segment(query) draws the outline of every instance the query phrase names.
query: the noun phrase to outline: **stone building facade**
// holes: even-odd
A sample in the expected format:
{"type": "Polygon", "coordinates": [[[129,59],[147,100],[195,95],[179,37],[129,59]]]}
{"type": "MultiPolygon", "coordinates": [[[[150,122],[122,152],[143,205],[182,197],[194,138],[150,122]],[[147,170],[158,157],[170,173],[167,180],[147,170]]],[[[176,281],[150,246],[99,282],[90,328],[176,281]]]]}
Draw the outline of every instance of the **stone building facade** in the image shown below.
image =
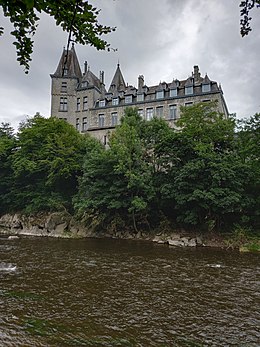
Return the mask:
{"type": "Polygon", "coordinates": [[[174,126],[175,122],[180,116],[180,106],[189,106],[195,103],[217,100],[217,109],[227,117],[228,112],[221,88],[215,81],[210,80],[207,74],[202,78],[198,66],[195,66],[191,76],[184,80],[173,79],[170,83],[162,82],[154,86],[147,86],[142,75],[138,76],[138,83],[137,88],[125,83],[119,64],[118,64],[110,86],[107,91],[104,82],[104,72],[100,71],[100,75],[98,78],[89,68],[86,61],[84,65],[84,72],[82,73],[74,47],[72,45],[72,49],[68,51],[64,50],[55,73],[51,75],[52,82],[51,99],[51,115],[67,121],[73,125],[80,132],[85,133],[89,133],[106,144],[109,132],[111,132],[120,121],[126,107],[136,107],[139,113],[144,119],[148,120],[155,116],[163,118],[168,122],[170,126],[174,126]]]}

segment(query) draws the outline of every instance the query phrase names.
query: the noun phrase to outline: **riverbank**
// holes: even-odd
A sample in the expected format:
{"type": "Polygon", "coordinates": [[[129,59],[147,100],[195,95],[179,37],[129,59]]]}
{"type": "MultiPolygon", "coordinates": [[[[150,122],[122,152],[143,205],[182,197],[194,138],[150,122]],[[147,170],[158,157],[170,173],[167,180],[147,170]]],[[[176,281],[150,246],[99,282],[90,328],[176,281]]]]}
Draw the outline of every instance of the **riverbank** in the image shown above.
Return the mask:
{"type": "MultiPolygon", "coordinates": [[[[139,231],[135,233],[125,230],[121,231],[115,230],[100,232],[86,228],[83,223],[78,221],[68,213],[62,212],[56,212],[54,213],[42,213],[34,216],[21,214],[6,214],[0,217],[0,233],[11,236],[36,236],[45,237],[68,238],[76,239],[77,238],[107,238],[130,239],[151,241],[160,244],[168,245],[171,247],[215,247],[225,249],[232,248],[245,252],[249,250],[246,243],[234,241],[230,238],[228,239],[219,233],[211,232],[207,233],[193,232],[188,232],[184,230],[172,230],[162,231],[157,229],[150,231],[139,231]]],[[[253,249],[255,251],[260,251],[260,244],[258,239],[253,249]]]]}

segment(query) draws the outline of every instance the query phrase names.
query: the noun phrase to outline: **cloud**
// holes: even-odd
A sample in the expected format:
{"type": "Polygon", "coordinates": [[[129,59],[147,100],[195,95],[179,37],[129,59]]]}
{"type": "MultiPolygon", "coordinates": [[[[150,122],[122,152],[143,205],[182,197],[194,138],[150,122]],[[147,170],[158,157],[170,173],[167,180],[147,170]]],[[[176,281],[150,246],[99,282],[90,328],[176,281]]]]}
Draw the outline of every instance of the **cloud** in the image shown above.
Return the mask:
{"type": "MultiPolygon", "coordinates": [[[[170,81],[174,78],[183,79],[190,75],[194,65],[199,65],[203,75],[207,72],[211,79],[221,82],[227,104],[230,112],[236,112],[239,117],[249,117],[260,110],[258,78],[260,74],[260,66],[258,62],[260,53],[260,9],[254,9],[252,24],[253,31],[246,38],[241,38],[239,31],[239,1],[213,0],[160,0],[133,0],[129,1],[123,0],[110,1],[106,0],[98,0],[95,5],[101,8],[100,21],[105,24],[118,27],[116,31],[104,37],[118,51],[112,52],[96,51],[93,47],[76,45],[76,49],[81,66],[87,60],[93,72],[98,75],[100,70],[104,70],[106,84],[108,88],[119,60],[126,81],[130,84],[137,85],[137,77],[142,73],[145,77],[145,82],[149,85],[157,84],[161,80],[170,81]]],[[[47,117],[50,113],[50,74],[55,71],[63,48],[67,40],[67,34],[57,27],[52,19],[43,14],[34,39],[35,43],[32,63],[29,75],[25,75],[22,69],[16,61],[15,49],[12,43],[13,39],[8,33],[12,28],[6,19],[0,14],[1,21],[6,29],[5,35],[1,38],[0,83],[0,122],[8,120],[15,125],[27,114],[32,115],[39,112],[47,117]]]]}

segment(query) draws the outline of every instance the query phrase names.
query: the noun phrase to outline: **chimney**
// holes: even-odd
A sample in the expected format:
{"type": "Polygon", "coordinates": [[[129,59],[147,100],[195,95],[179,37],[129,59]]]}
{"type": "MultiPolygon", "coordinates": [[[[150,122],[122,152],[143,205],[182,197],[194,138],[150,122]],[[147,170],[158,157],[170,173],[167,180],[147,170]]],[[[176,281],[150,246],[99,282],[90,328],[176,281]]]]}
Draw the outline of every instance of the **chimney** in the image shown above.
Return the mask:
{"type": "Polygon", "coordinates": [[[85,61],[84,64],[84,74],[86,74],[87,73],[88,65],[87,61],[85,61]]]}
{"type": "Polygon", "coordinates": [[[144,76],[143,75],[139,75],[138,80],[138,90],[141,90],[143,88],[144,84],[144,76]]]}
{"type": "Polygon", "coordinates": [[[100,71],[100,81],[103,85],[104,83],[104,71],[100,71]]]}
{"type": "Polygon", "coordinates": [[[194,69],[193,75],[195,83],[200,81],[200,74],[198,65],[196,65],[195,64],[194,69]]]}

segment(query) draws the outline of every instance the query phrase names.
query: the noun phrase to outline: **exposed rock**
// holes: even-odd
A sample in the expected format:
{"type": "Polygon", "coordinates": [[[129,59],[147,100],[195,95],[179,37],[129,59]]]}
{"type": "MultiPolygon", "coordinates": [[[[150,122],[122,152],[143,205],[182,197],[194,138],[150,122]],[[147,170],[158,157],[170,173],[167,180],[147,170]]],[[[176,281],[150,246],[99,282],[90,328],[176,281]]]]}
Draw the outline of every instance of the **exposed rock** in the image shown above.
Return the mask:
{"type": "Polygon", "coordinates": [[[9,239],[7,240],[18,239],[20,238],[16,235],[11,235],[7,238],[9,239]]]}
{"type": "Polygon", "coordinates": [[[181,240],[168,240],[169,247],[170,246],[184,246],[184,242],[180,239],[181,240]]]}

